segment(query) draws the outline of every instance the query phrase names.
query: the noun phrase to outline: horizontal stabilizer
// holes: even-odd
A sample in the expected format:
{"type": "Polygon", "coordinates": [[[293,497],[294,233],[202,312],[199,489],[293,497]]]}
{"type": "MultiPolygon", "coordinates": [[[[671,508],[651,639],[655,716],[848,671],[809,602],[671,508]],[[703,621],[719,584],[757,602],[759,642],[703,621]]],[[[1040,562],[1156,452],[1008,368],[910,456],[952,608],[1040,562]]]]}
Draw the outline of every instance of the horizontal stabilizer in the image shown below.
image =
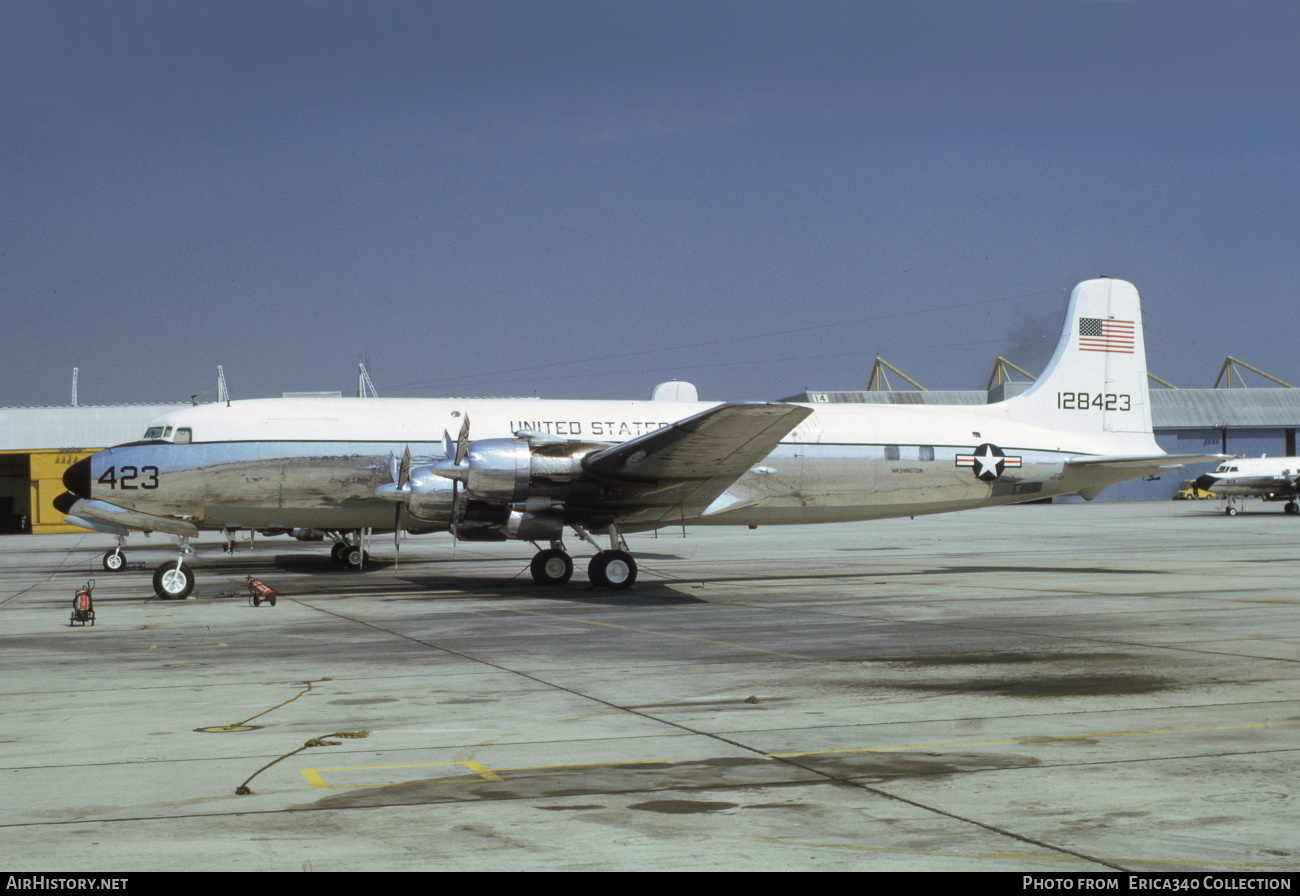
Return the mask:
{"type": "Polygon", "coordinates": [[[1169,469],[1176,469],[1188,464],[1206,462],[1220,462],[1228,456],[1220,454],[1210,455],[1178,455],[1161,454],[1155,455],[1104,456],[1100,457],[1080,457],[1065,461],[1067,467],[1073,469],[1082,469],[1091,467],[1112,470],[1133,471],[1133,476],[1140,476],[1144,470],[1153,473],[1169,469]]]}
{"type": "Polygon", "coordinates": [[[1076,492],[1089,501],[1110,485],[1183,467],[1188,464],[1206,462],[1221,462],[1225,455],[1185,455],[1151,454],[1087,457],[1079,457],[1065,461],[1065,471],[1073,479],[1083,480],[1076,492]]]}

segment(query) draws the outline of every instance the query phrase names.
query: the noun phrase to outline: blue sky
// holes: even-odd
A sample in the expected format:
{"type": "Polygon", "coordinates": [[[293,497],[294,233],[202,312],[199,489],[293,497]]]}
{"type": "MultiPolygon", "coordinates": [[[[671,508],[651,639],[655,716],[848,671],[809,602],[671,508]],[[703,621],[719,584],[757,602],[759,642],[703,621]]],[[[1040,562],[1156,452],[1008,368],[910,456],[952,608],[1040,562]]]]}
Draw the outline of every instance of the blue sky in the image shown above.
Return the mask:
{"type": "Polygon", "coordinates": [[[1293,330],[1300,230],[1300,3],[1199,0],[980,2],[565,2],[346,2],[342,0],[0,2],[0,306],[6,310],[0,405],[67,404],[75,366],[81,403],[164,402],[215,389],[219,363],[235,398],[355,388],[357,360],[365,360],[380,394],[642,398],[662,379],[692,380],[706,399],[776,398],[805,389],[861,389],[877,353],[933,389],[981,389],[998,354],[1036,372],[1051,354],[1070,287],[1100,273],[1133,281],[1143,295],[1150,371],[1182,387],[1208,387],[1229,353],[1298,385],[1293,330]]]}

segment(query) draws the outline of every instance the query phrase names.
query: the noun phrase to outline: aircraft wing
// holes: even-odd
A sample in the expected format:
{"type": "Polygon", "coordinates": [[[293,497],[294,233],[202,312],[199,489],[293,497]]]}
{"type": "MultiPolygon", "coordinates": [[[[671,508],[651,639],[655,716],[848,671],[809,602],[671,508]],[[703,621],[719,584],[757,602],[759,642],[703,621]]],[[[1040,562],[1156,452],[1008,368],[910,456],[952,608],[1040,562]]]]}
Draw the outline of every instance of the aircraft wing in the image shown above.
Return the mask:
{"type": "Polygon", "coordinates": [[[132,530],[147,532],[157,531],[185,537],[196,537],[199,533],[197,527],[189,521],[134,511],[99,500],[78,498],[69,504],[61,503],[66,496],[61,494],[55,503],[56,508],[65,514],[67,523],[84,528],[120,535],[132,530]]]}
{"type": "Polygon", "coordinates": [[[1227,455],[1183,455],[1154,454],[1150,455],[1087,456],[1068,459],[1064,464],[1066,472],[1078,475],[1089,482],[1077,491],[1085,499],[1090,500],[1110,485],[1179,468],[1192,463],[1224,461],[1227,455]]]}
{"type": "Polygon", "coordinates": [[[780,440],[813,412],[811,408],[780,403],[742,403],[721,405],[671,425],[587,456],[582,463],[583,471],[613,495],[613,514],[621,525],[655,523],[697,516],[750,468],[771,453],[780,440]]]}

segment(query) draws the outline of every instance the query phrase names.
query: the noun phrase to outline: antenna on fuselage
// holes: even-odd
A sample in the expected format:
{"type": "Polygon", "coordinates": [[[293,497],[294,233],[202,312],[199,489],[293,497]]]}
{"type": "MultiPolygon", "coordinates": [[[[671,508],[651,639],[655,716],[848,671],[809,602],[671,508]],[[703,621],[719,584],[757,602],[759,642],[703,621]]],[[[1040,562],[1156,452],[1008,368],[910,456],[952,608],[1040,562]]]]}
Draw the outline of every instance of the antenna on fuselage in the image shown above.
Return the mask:
{"type": "Polygon", "coordinates": [[[80,368],[74,367],[72,374],[71,404],[74,408],[78,406],[77,384],[79,369],[80,368]]]}
{"type": "Polygon", "coordinates": [[[229,405],[230,400],[224,375],[223,366],[217,365],[218,379],[218,402],[224,402],[229,405]]]}

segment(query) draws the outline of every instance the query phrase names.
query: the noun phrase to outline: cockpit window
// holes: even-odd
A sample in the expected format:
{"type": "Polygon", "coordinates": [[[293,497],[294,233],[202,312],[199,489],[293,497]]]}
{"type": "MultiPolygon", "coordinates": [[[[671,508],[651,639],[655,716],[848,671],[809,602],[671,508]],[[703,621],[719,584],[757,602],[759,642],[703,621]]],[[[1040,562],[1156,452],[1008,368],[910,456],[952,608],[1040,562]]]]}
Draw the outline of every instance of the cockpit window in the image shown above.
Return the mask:
{"type": "Polygon", "coordinates": [[[144,435],[144,440],[154,440],[163,438],[164,427],[149,427],[144,435]]]}
{"type": "Polygon", "coordinates": [[[187,444],[191,442],[192,438],[192,430],[189,428],[176,428],[174,442],[178,444],[187,444]]]}

